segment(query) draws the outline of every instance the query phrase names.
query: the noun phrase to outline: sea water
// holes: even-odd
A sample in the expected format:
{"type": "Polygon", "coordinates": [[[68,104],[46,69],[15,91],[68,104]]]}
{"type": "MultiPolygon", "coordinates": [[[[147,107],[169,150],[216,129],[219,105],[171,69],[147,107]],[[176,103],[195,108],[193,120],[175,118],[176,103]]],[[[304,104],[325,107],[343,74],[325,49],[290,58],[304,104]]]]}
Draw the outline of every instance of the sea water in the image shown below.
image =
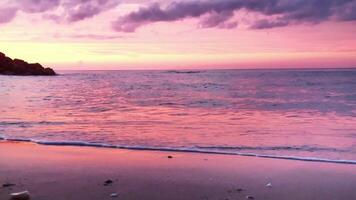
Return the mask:
{"type": "Polygon", "coordinates": [[[72,145],[155,150],[234,154],[305,160],[348,163],[356,163],[356,69],[309,69],[307,70],[247,70],[155,71],[61,71],[59,76],[50,77],[38,76],[0,76],[0,139],[30,141],[50,145],[72,145]]]}

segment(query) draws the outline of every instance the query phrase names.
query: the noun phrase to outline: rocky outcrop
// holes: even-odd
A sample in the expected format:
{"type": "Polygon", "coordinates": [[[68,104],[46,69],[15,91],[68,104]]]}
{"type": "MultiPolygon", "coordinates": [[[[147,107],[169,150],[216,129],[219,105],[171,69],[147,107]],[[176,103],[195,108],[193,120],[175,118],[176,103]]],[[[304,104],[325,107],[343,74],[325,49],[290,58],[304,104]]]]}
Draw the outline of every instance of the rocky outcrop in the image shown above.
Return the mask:
{"type": "Polygon", "coordinates": [[[41,65],[38,63],[28,63],[24,61],[19,59],[15,59],[13,60],[5,55],[5,54],[0,52],[0,74],[5,75],[56,75],[56,74],[53,69],[49,68],[45,68],[41,65]]]}

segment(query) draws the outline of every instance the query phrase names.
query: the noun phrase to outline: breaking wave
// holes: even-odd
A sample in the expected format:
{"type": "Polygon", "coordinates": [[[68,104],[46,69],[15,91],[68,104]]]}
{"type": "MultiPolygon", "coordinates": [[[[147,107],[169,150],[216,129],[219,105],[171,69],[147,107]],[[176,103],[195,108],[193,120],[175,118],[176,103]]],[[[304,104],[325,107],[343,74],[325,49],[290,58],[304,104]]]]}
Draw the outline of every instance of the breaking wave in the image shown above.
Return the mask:
{"type": "Polygon", "coordinates": [[[303,150],[308,151],[345,151],[340,149],[317,147],[287,147],[289,146],[281,147],[250,147],[246,146],[242,147],[201,147],[197,146],[193,147],[164,147],[125,145],[116,145],[95,143],[79,141],[44,141],[29,139],[10,138],[0,137],[0,140],[18,142],[29,142],[38,144],[42,145],[65,146],[75,146],[88,147],[109,148],[135,150],[157,151],[176,152],[199,153],[215,154],[234,155],[256,157],[277,159],[294,160],[300,161],[319,162],[331,163],[344,164],[356,164],[356,160],[349,160],[341,159],[343,160],[321,158],[311,157],[289,156],[283,155],[275,155],[261,154],[245,152],[231,151],[232,150],[294,150],[299,151],[303,150]]]}

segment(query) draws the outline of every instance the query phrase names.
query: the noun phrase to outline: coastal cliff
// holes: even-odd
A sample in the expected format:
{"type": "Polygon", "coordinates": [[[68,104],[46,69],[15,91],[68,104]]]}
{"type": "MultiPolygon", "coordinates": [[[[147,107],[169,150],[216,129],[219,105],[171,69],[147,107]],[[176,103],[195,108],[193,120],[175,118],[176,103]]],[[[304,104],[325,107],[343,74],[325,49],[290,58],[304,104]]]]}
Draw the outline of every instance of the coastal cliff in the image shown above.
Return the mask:
{"type": "Polygon", "coordinates": [[[53,69],[49,68],[44,68],[41,64],[37,63],[29,63],[23,60],[17,59],[12,59],[8,57],[3,53],[0,52],[0,75],[46,75],[44,76],[56,75],[55,71],[53,69]]]}

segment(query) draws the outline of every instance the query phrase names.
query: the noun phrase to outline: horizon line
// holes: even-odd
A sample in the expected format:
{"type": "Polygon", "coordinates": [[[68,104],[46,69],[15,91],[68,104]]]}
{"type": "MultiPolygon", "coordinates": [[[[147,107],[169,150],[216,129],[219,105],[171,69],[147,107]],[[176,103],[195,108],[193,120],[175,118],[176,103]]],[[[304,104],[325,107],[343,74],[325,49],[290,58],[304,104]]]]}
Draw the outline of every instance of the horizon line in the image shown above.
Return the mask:
{"type": "Polygon", "coordinates": [[[296,67],[290,68],[284,67],[286,68],[280,67],[274,67],[268,68],[270,67],[262,68],[194,68],[178,69],[174,68],[160,69],[132,69],[60,69],[55,71],[208,71],[229,70],[352,70],[356,69],[356,66],[353,67],[296,67]]]}

